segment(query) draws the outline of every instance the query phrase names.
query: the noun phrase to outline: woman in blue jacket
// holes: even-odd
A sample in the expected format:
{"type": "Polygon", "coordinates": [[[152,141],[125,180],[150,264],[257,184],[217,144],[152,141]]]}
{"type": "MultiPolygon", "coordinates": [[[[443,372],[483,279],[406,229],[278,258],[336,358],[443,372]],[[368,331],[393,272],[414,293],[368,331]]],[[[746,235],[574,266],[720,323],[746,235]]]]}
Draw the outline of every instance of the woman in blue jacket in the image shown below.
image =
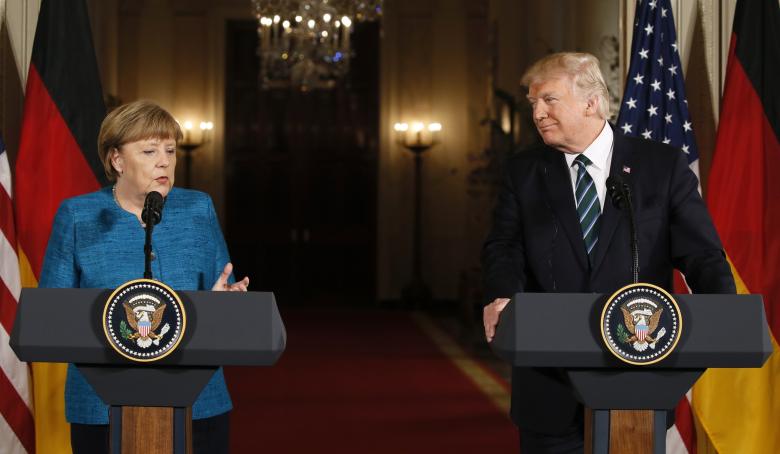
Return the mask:
{"type": "MultiPolygon", "coordinates": [[[[155,278],[178,290],[246,291],[249,279],[234,283],[228,252],[210,197],[202,192],[173,188],[177,143],[182,140],[182,132],[177,122],[166,110],[149,101],[136,101],[122,106],[110,112],[102,123],[98,141],[98,151],[109,180],[115,182],[114,186],[63,201],[56,214],[43,265],[40,287],[61,288],[115,288],[128,281],[142,277],[144,266],[144,226],[141,220],[141,213],[147,192],[156,191],[165,197],[164,215],[154,230],[152,272],[155,278]]],[[[72,364],[68,368],[65,392],[66,419],[71,423],[71,442],[74,453],[108,452],[108,408],[72,364]]],[[[228,451],[229,437],[228,413],[232,406],[221,367],[201,393],[193,407],[193,445],[196,452],[220,453],[228,451]]]]}

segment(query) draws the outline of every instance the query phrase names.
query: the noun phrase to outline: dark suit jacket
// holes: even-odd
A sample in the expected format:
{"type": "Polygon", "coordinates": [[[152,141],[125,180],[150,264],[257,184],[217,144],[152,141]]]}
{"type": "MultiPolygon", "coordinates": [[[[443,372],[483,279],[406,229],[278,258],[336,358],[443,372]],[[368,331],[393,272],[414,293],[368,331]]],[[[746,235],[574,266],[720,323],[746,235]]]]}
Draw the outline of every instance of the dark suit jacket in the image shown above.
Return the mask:
{"type": "MultiPolygon", "coordinates": [[[[499,297],[511,297],[518,292],[587,292],[610,293],[632,282],[629,221],[625,213],[618,210],[607,195],[604,205],[593,267],[590,269],[575,206],[571,178],[563,152],[544,146],[514,155],[507,163],[506,175],[494,213],[494,223],[483,248],[483,271],[487,304],[499,297]]],[[[735,293],[735,285],[718,236],[698,190],[698,181],[688,166],[685,154],[678,149],[651,141],[627,137],[615,132],[610,175],[620,175],[630,185],[637,223],[640,260],[640,281],[655,284],[672,291],[674,268],[681,270],[694,293],[735,293]]],[[[512,375],[512,419],[520,428],[545,433],[557,433],[573,425],[579,407],[561,370],[514,368],[512,375]]]]}

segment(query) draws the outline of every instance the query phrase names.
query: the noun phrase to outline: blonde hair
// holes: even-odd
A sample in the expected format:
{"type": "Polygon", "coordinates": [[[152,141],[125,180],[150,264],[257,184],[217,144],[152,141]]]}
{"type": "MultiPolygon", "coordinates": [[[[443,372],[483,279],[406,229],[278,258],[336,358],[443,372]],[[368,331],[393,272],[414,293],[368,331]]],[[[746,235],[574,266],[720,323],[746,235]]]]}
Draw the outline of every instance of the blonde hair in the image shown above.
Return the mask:
{"type": "Polygon", "coordinates": [[[521,84],[527,86],[555,76],[564,75],[569,77],[573,82],[575,93],[583,94],[586,99],[594,96],[598,98],[599,102],[598,112],[603,120],[609,118],[609,93],[599,66],[599,61],[594,55],[587,53],[563,52],[549,55],[535,62],[525,73],[521,79],[521,84]]]}
{"type": "Polygon", "coordinates": [[[98,138],[98,152],[100,160],[103,164],[106,175],[110,181],[116,181],[118,174],[111,162],[112,149],[120,149],[123,144],[151,138],[168,139],[174,139],[177,144],[182,140],[183,136],[180,126],[170,113],[153,102],[145,100],[140,100],[122,105],[111,111],[102,122],[98,138]]]}

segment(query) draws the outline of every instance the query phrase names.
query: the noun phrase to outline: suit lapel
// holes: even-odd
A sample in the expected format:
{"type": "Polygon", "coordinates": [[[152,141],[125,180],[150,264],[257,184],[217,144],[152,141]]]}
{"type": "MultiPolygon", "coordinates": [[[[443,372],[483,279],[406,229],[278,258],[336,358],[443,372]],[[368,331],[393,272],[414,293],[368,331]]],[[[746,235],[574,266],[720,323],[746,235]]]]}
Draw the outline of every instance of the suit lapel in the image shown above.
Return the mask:
{"type": "MultiPolygon", "coordinates": [[[[616,208],[612,202],[610,195],[608,193],[605,198],[605,205],[602,215],[598,244],[596,246],[593,265],[593,272],[597,270],[603,261],[617,227],[625,219],[625,214],[616,208]]],[[[618,133],[614,131],[614,145],[609,175],[624,175],[624,166],[631,165],[630,152],[627,148],[622,136],[618,133]]],[[[631,187],[632,194],[636,194],[633,185],[633,180],[629,178],[625,178],[631,187]]]]}
{"type": "Polygon", "coordinates": [[[548,148],[545,182],[550,205],[561,223],[564,231],[570,242],[582,269],[588,270],[588,261],[581,229],[576,212],[573,190],[570,172],[567,167],[565,158],[562,152],[548,148]]]}

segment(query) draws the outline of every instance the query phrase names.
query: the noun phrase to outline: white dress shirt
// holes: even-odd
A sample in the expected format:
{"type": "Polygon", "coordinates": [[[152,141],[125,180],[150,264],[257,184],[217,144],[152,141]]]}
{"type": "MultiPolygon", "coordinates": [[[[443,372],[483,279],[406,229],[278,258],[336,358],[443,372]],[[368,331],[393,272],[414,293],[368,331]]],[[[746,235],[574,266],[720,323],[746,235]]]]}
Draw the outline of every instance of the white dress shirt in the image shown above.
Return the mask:
{"type": "MultiPolygon", "coordinates": [[[[582,152],[592,163],[586,169],[593,180],[599,200],[600,206],[602,213],[604,208],[606,195],[606,181],[609,175],[609,170],[611,164],[614,134],[611,128],[605,120],[603,129],[593,142],[582,152]]],[[[578,155],[577,153],[565,153],[565,158],[570,170],[570,174],[572,182],[572,191],[576,207],[576,192],[575,188],[579,166],[574,165],[574,161],[578,155]]]]}

